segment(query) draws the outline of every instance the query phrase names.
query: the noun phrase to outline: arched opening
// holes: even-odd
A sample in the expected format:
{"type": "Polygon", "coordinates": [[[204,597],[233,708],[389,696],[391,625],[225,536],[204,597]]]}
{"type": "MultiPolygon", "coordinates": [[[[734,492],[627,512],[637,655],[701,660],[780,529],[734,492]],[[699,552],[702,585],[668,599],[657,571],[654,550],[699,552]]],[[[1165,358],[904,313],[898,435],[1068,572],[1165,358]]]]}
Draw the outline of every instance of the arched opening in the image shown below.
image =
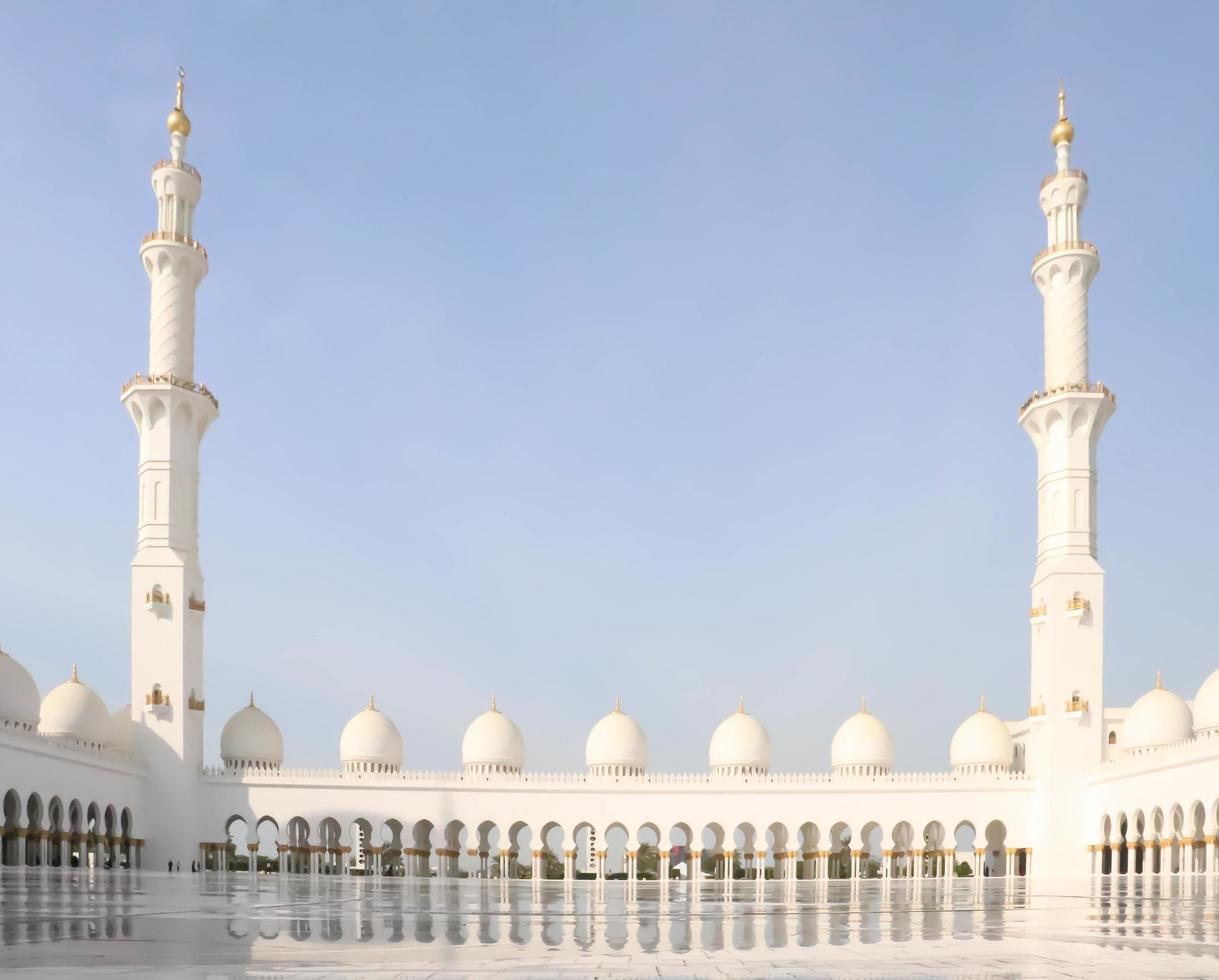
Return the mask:
{"type": "Polygon", "coordinates": [[[853,833],[850,827],[842,822],[837,822],[831,827],[828,841],[827,876],[833,879],[844,879],[852,877],[852,865],[851,844],[853,837],[853,833]]]}
{"type": "Polygon", "coordinates": [[[1008,872],[1006,848],[1007,844],[1007,832],[1005,824],[1000,820],[991,820],[985,831],[985,847],[986,851],[982,875],[989,877],[1005,876],[1008,872]]]}
{"type": "Polygon", "coordinates": [[[953,847],[950,872],[954,877],[970,877],[978,873],[976,849],[977,833],[975,826],[971,821],[966,820],[960,822],[954,830],[953,847]]]}
{"type": "Polygon", "coordinates": [[[278,822],[270,816],[264,816],[258,820],[255,828],[257,844],[257,850],[254,856],[256,863],[256,871],[263,873],[279,872],[279,860],[280,828],[278,822]]]}
{"type": "Polygon", "coordinates": [[[250,829],[245,817],[238,815],[231,815],[225,823],[225,853],[222,859],[226,864],[221,870],[244,871],[250,868],[250,852],[248,846],[250,839],[250,829]]]}

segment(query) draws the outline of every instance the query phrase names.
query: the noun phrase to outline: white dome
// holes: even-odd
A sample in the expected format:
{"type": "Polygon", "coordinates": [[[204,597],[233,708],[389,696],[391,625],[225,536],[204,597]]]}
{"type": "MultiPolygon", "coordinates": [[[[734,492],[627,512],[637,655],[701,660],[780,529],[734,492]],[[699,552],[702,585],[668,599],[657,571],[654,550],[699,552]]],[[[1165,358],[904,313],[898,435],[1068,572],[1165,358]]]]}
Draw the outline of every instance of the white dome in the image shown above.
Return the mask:
{"type": "Polygon", "coordinates": [[[283,739],[279,728],[270,716],[256,706],[251,692],[249,704],[232,715],[223,727],[220,738],[220,754],[225,766],[229,768],[280,768],[283,760],[283,739]]]}
{"type": "Polygon", "coordinates": [[[763,724],[755,717],[745,712],[742,701],[738,706],[738,710],[723,720],[716,728],[711,738],[709,748],[709,760],[712,770],[722,775],[737,774],[766,773],[771,765],[772,749],[770,737],[763,724]]]}
{"type": "Polygon", "coordinates": [[[116,710],[110,717],[110,732],[107,743],[110,748],[129,753],[135,753],[135,723],[131,716],[131,706],[127,704],[116,710]]]}
{"type": "Polygon", "coordinates": [[[888,772],[892,767],[894,755],[893,741],[885,725],[875,716],[867,712],[866,707],[861,700],[860,710],[845,721],[836,732],[831,745],[831,762],[835,773],[843,775],[878,775],[888,772]]]}
{"type": "Polygon", "coordinates": [[[378,772],[399,770],[402,761],[403,747],[401,735],[392,721],[376,709],[374,699],[370,697],[368,707],[353,717],[343,729],[340,740],[340,759],[345,768],[351,771],[378,772]]]}
{"type": "Polygon", "coordinates": [[[965,719],[953,735],[950,746],[950,764],[954,770],[966,772],[1008,771],[1013,760],[1013,741],[1008,727],[994,714],[986,711],[984,698],[978,711],[965,719]]]}
{"type": "Polygon", "coordinates": [[[519,729],[508,717],[498,710],[493,696],[490,709],[474,719],[465,732],[462,743],[462,762],[465,769],[481,772],[518,772],[523,768],[524,754],[524,740],[519,729]]]}
{"type": "Polygon", "coordinates": [[[648,743],[642,728],[629,716],[621,711],[620,704],[616,699],[615,710],[598,721],[591,731],[586,742],[586,766],[595,775],[637,775],[646,770],[648,759],[648,743]]]}
{"type": "Polygon", "coordinates": [[[1199,734],[1219,730],[1219,669],[1210,674],[1200,687],[1194,701],[1192,714],[1195,728],[1199,734]]]}
{"type": "Polygon", "coordinates": [[[95,747],[101,747],[107,743],[111,729],[110,715],[100,697],[80,681],[74,664],[70,680],[55,687],[41,703],[39,731],[45,735],[77,740],[95,747]]]}
{"type": "Polygon", "coordinates": [[[1189,707],[1180,696],[1162,687],[1157,673],[1156,686],[1137,700],[1126,716],[1123,733],[1125,751],[1131,752],[1186,740],[1193,736],[1193,718],[1189,707]]]}
{"type": "Polygon", "coordinates": [[[14,728],[25,731],[36,731],[40,716],[40,699],[36,684],[26,669],[2,650],[0,650],[0,728],[14,728]]]}

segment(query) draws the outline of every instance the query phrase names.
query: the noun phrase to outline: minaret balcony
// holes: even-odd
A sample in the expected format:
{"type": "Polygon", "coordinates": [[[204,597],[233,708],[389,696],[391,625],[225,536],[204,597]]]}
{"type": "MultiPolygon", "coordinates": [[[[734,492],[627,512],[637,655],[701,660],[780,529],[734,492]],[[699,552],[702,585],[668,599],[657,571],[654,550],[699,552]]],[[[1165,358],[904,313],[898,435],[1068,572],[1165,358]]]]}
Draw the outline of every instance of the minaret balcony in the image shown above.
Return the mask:
{"type": "Polygon", "coordinates": [[[1095,257],[1099,254],[1096,246],[1091,243],[1083,241],[1069,241],[1049,246],[1035,255],[1032,265],[1035,267],[1040,261],[1053,254],[1063,252],[1084,252],[1095,257]]]}
{"type": "Polygon", "coordinates": [[[159,618],[166,618],[172,613],[172,605],[170,595],[155,587],[150,591],[146,593],[146,609],[154,614],[159,618]]]}
{"type": "Polygon", "coordinates": [[[122,385],[120,394],[125,395],[129,390],[137,386],[146,385],[169,384],[201,395],[210,401],[214,407],[218,409],[218,400],[206,385],[181,378],[171,374],[151,374],[145,377],[138,371],[131,379],[122,385]]]}
{"type": "Polygon", "coordinates": [[[1089,710],[1089,705],[1088,700],[1075,696],[1066,702],[1064,710],[1069,714],[1086,714],[1089,710]]]}
{"type": "Polygon", "coordinates": [[[1041,718],[1045,716],[1046,712],[1045,703],[1039,703],[1039,704],[1031,706],[1029,710],[1029,718],[1041,718]]]}
{"type": "Polygon", "coordinates": [[[142,246],[151,242],[162,241],[174,242],[192,248],[203,256],[206,261],[207,252],[205,247],[198,241],[183,234],[166,231],[154,231],[144,236],[141,243],[142,246]]]}
{"type": "Polygon", "coordinates": [[[188,600],[188,607],[191,611],[202,612],[206,612],[206,604],[204,600],[197,599],[192,595],[188,600]]]}
{"type": "Polygon", "coordinates": [[[152,171],[154,173],[164,168],[171,168],[182,171],[201,181],[201,174],[197,169],[184,161],[177,161],[170,159],[163,159],[154,164],[152,171]]]}
{"type": "Polygon", "coordinates": [[[1044,189],[1047,185],[1056,180],[1064,177],[1078,179],[1087,180],[1087,173],[1080,169],[1064,169],[1066,170],[1057,171],[1046,176],[1041,183],[1040,189],[1044,189]]]}
{"type": "Polygon", "coordinates": [[[144,712],[160,719],[168,719],[172,714],[172,708],[170,697],[162,691],[159,685],[154,685],[152,691],[146,695],[144,712]]]}
{"type": "Polygon", "coordinates": [[[1066,602],[1066,614],[1068,619],[1079,621],[1083,619],[1090,611],[1090,601],[1078,594],[1076,594],[1066,602]]]}
{"type": "Polygon", "coordinates": [[[1048,619],[1048,610],[1046,605],[1043,601],[1043,603],[1030,609],[1029,617],[1031,625],[1041,625],[1048,619]]]}
{"type": "Polygon", "coordinates": [[[1053,387],[1043,391],[1034,391],[1028,399],[1018,408],[1018,417],[1023,415],[1028,408],[1038,401],[1067,393],[1082,393],[1101,394],[1111,402],[1116,404],[1116,395],[1101,382],[1091,383],[1086,382],[1071,382],[1053,387]]]}

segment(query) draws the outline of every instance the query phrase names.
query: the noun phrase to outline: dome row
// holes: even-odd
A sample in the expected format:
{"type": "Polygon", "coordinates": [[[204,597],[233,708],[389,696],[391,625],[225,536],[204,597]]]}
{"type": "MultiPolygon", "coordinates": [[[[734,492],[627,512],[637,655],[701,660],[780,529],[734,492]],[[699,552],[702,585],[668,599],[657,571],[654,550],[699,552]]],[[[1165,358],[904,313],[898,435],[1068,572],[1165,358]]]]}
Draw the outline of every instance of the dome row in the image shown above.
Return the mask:
{"type": "Polygon", "coordinates": [[[129,704],[110,714],[100,697],[80,680],[75,664],[68,680],[54,688],[40,701],[37,687],[30,674],[19,662],[0,649],[0,730],[36,733],[91,749],[111,748],[129,752],[134,748],[133,723],[129,704]]]}
{"type": "MultiPolygon", "coordinates": [[[[584,746],[587,771],[594,776],[640,776],[646,771],[649,759],[648,741],[642,727],[615,703],[614,710],[595,723],[584,746]]],[[[462,765],[468,775],[519,773],[524,767],[525,744],[519,728],[499,710],[493,697],[489,709],[470,722],[462,741],[462,765]]],[[[772,759],[771,737],[760,720],[745,711],[743,703],[714,730],[709,747],[709,766],[717,776],[748,776],[768,773],[772,759]]],[[[403,744],[398,728],[369,699],[369,705],[346,724],[340,738],[340,761],[348,772],[395,772],[402,766],[403,744]]],[[[893,766],[894,743],[885,725],[863,705],[839,727],[831,745],[831,760],[834,774],[866,776],[887,774],[893,766]]],[[[273,720],[255,705],[252,694],[249,704],[231,717],[221,733],[221,755],[226,767],[241,769],[278,768],[283,762],[283,737],[273,720]]],[[[1006,771],[1014,756],[1011,736],[1006,725],[983,706],[960,725],[953,737],[950,752],[952,768],[960,772],[1006,771]]]]}

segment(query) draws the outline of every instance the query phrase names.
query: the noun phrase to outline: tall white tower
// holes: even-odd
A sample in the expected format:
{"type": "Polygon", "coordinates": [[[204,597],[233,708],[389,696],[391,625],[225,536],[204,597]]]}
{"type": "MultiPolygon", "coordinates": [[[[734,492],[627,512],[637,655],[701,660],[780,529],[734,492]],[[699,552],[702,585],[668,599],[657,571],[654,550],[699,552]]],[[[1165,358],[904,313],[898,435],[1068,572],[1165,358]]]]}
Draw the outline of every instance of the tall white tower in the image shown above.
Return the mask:
{"type": "Polygon", "coordinates": [[[1030,615],[1032,626],[1031,649],[1030,734],[1026,767],[1039,779],[1041,807],[1039,839],[1035,845],[1040,872],[1087,872],[1087,854],[1074,842],[1094,838],[1096,829],[1083,826],[1088,816],[1075,810],[1078,774],[1096,767],[1103,754],[1103,570],[1096,559],[1097,507],[1096,453],[1100,435],[1115,406],[1114,395],[1089,379],[1087,293],[1100,265],[1096,248],[1081,239],[1080,217],[1088,196],[1087,175],[1069,165],[1074,128],[1066,116],[1064,91],[1059,91],[1059,118],[1050,135],[1056,151],[1056,171],[1042,181],[1039,202],[1047,221],[1048,243],[1033,261],[1032,277],[1044,299],[1045,388],[1022,406],[1018,419],[1037,449],[1038,543],[1030,615]]]}
{"type": "Polygon", "coordinates": [[[121,398],[139,434],[137,551],[132,562],[131,625],[131,705],[140,733],[140,749],[149,767],[146,808],[159,833],[148,839],[148,866],[155,869],[167,860],[188,861],[194,854],[198,838],[193,825],[193,799],[202,762],[204,584],[198,560],[197,508],[199,444],[218,412],[218,401],[194,377],[194,341],[196,290],[208,269],[206,250],[193,236],[194,211],[201,195],[201,176],[183,159],[191,126],[183,107],[183,71],[179,69],[176,107],[169,113],[170,158],[156,163],[151,174],[158,210],[157,229],[144,237],[139,256],[152,285],[148,372],[125,384],[121,398]]]}

